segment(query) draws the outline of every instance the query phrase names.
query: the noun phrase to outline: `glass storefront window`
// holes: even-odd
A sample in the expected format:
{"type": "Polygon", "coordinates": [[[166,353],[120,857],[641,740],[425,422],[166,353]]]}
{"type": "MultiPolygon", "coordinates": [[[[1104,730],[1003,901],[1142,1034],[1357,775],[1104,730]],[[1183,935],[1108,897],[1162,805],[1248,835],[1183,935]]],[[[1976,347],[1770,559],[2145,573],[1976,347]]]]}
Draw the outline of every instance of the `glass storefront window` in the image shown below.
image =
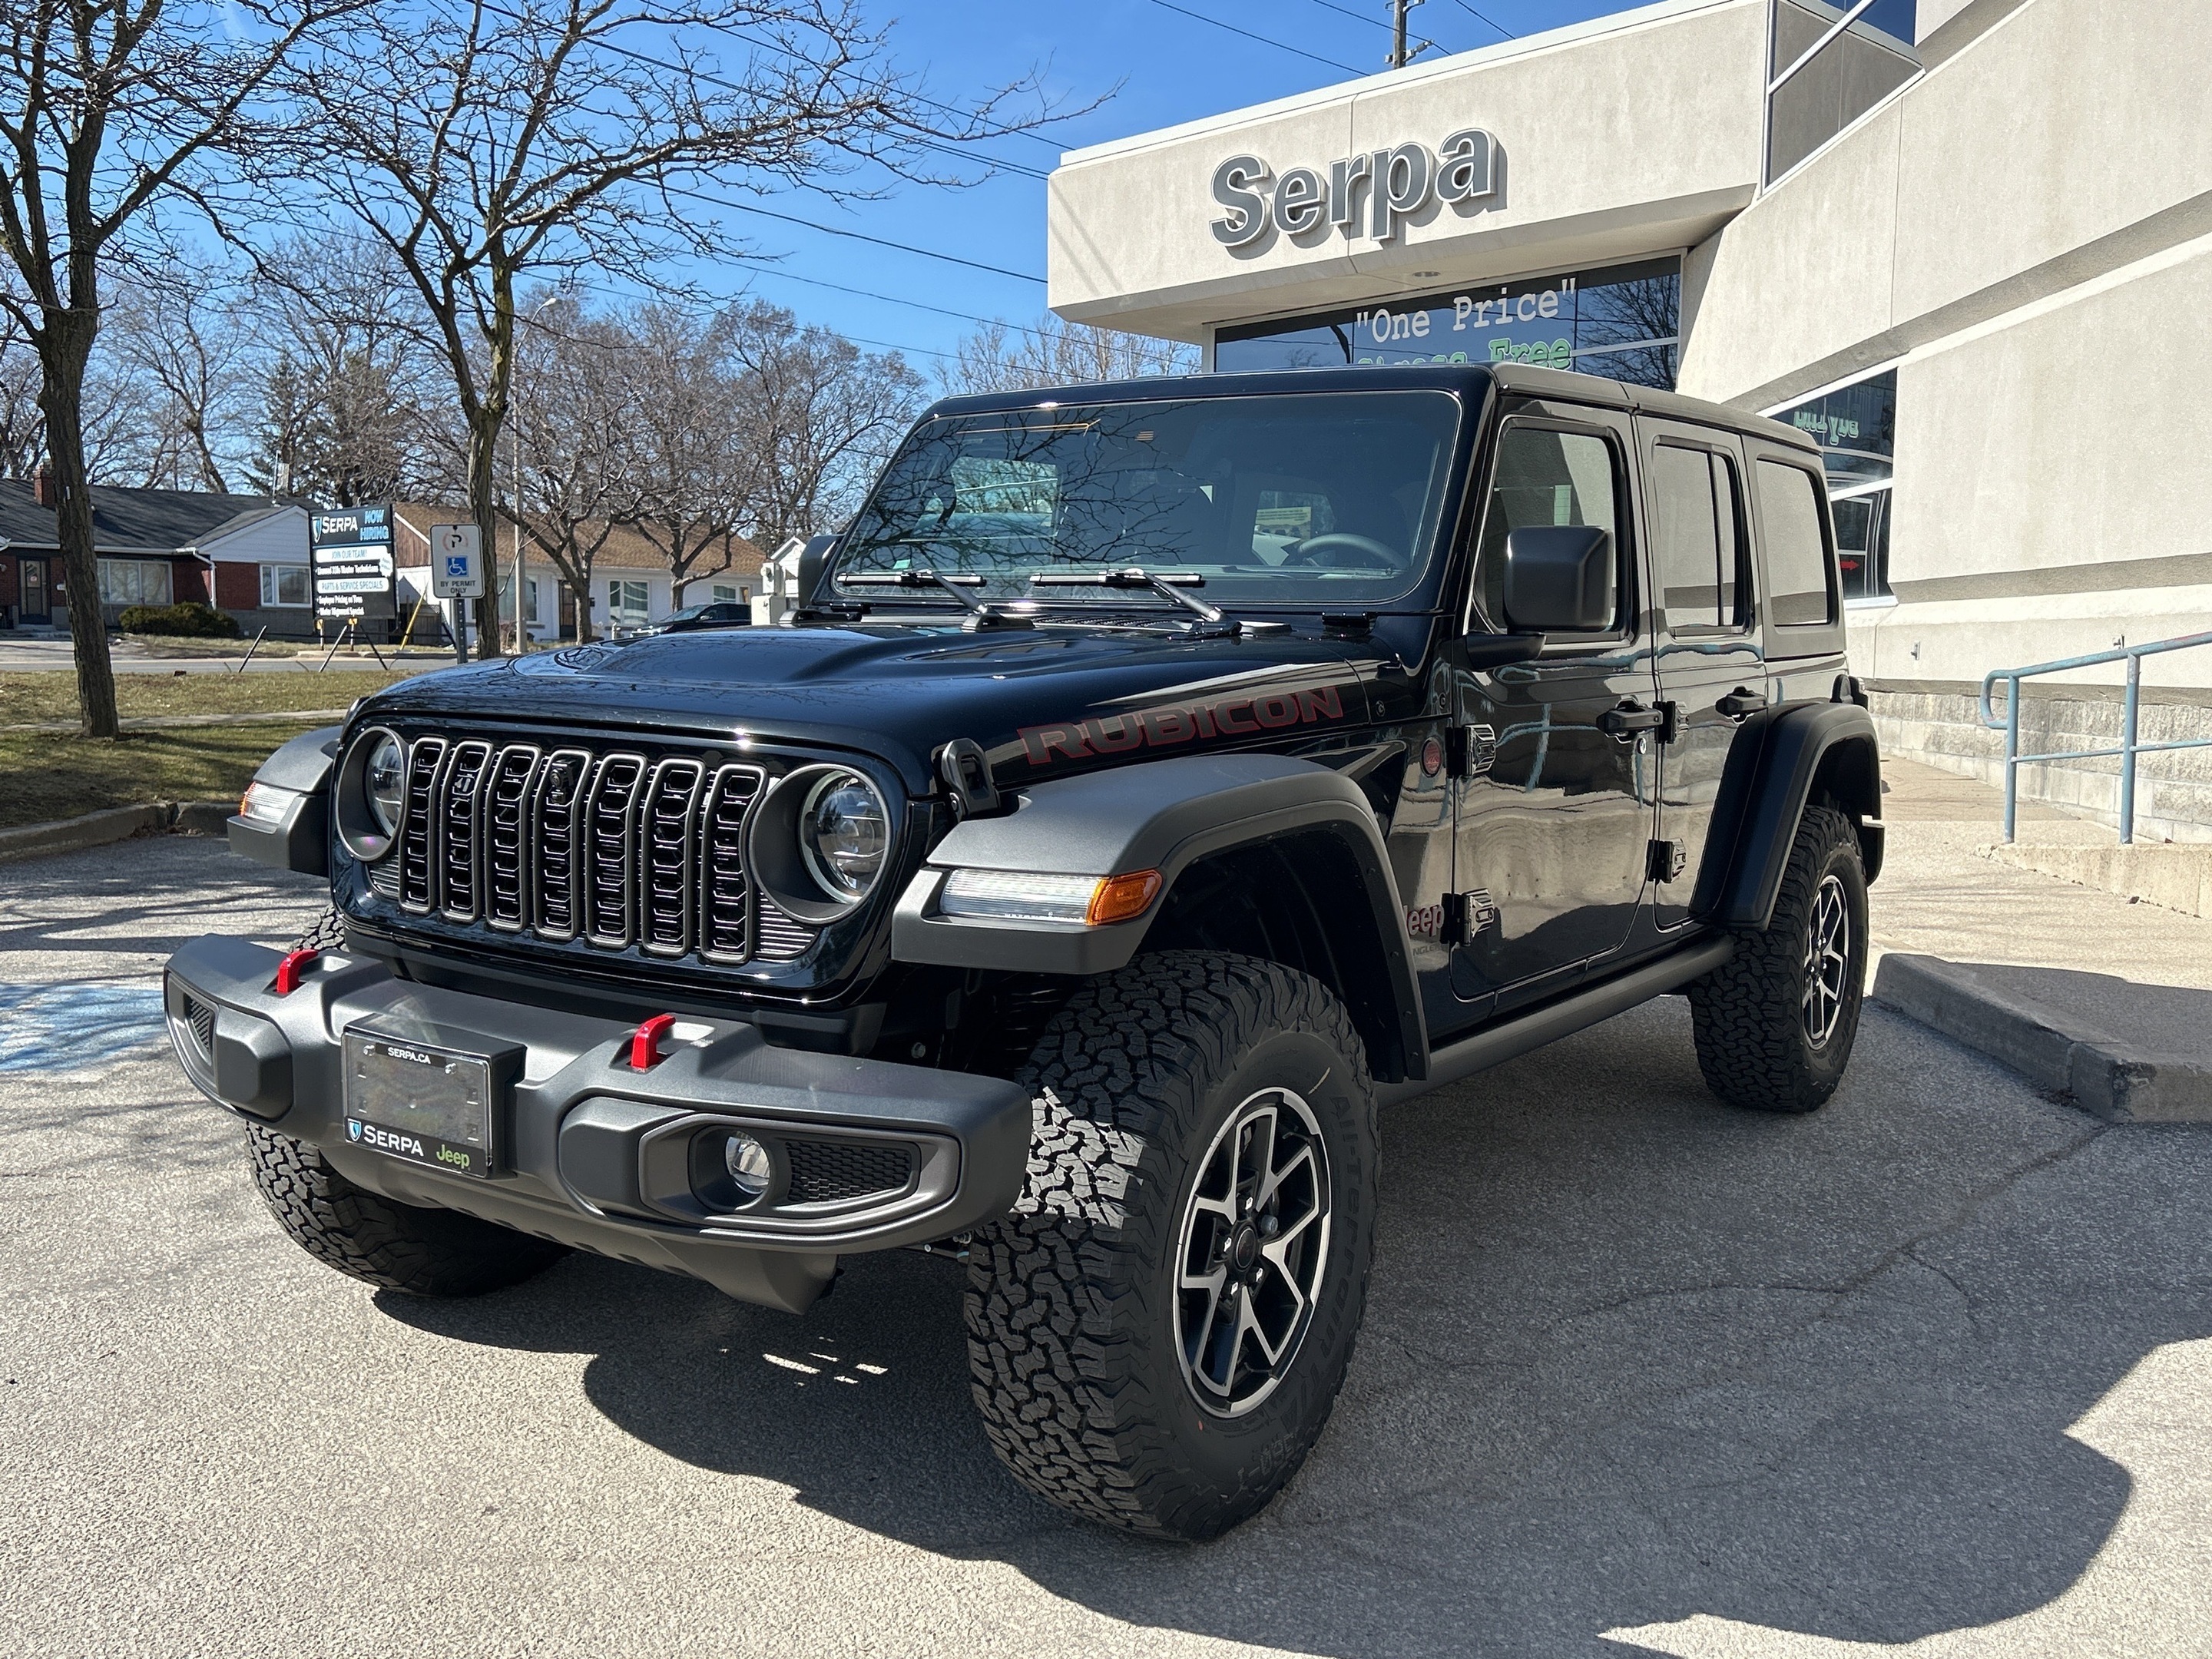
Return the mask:
{"type": "Polygon", "coordinates": [[[1370,303],[1307,317],[1223,328],[1215,335],[1214,367],[1218,373],[1426,362],[1531,362],[1670,389],[1676,380],[1680,315],[1680,261],[1667,259],[1497,284],[1476,285],[1389,303],[1370,303]]]}
{"type": "Polygon", "coordinates": [[[1897,380],[1893,368],[1771,415],[1820,443],[1836,529],[1845,599],[1865,599],[1888,597],[1888,525],[1894,450],[1897,380]]]}

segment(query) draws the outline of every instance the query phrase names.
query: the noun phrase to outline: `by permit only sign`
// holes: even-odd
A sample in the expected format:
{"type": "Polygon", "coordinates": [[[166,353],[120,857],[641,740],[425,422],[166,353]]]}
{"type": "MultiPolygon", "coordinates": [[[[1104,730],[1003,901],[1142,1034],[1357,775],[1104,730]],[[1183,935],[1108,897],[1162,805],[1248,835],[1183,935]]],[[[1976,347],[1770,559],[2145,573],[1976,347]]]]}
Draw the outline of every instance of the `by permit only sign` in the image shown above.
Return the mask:
{"type": "Polygon", "coordinates": [[[390,507],[388,504],[333,509],[311,516],[311,565],[315,611],[318,617],[344,621],[390,618],[397,615],[390,507]]]}
{"type": "Polygon", "coordinates": [[[432,592],[438,599],[481,599],[485,592],[479,526],[472,524],[434,525],[430,531],[430,548],[432,592]]]}

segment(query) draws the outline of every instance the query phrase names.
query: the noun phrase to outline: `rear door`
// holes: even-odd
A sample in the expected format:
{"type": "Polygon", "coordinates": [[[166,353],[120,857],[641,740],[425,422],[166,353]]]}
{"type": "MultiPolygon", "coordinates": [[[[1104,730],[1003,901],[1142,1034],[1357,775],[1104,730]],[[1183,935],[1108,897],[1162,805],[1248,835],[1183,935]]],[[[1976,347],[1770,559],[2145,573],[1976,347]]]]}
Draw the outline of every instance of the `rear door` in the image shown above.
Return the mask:
{"type": "Polygon", "coordinates": [[[1642,903],[1654,815],[1656,746],[1650,722],[1656,699],[1632,490],[1632,432],[1626,414],[1532,398],[1510,407],[1500,428],[1480,528],[1473,592],[1463,634],[1508,631],[1503,601],[1505,539],[1523,526],[1595,525],[1613,536],[1618,597],[1613,626],[1592,635],[1553,635],[1535,660],[1486,671],[1454,665],[1455,732],[1455,881],[1464,919],[1453,959],[1453,988],[1462,1000],[1493,999],[1499,1010],[1550,994],[1621,951],[1642,903]]]}
{"type": "Polygon", "coordinates": [[[1669,708],[1659,766],[1659,818],[1653,860],[1655,917],[1662,928],[1687,921],[1723,774],[1735,732],[1767,700],[1767,679],[1756,618],[1741,445],[1733,434],[1681,422],[1637,417],[1651,558],[1660,696],[1669,708]]]}

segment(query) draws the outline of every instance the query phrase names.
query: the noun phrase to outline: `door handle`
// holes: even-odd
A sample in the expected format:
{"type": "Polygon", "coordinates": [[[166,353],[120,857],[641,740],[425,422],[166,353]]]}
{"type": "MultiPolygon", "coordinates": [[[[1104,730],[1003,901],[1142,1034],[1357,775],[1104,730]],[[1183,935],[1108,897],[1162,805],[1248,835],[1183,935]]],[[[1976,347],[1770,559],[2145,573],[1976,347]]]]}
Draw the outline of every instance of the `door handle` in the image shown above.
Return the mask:
{"type": "Polygon", "coordinates": [[[1663,730],[1668,724],[1669,706],[1646,707],[1632,701],[1625,702],[1599,715],[1595,723],[1599,729],[1617,738],[1627,738],[1642,732],[1663,730]]]}
{"type": "Polygon", "coordinates": [[[1729,694],[1717,700],[1715,706],[1717,712],[1731,720],[1741,721],[1767,706],[1767,698],[1764,691],[1757,691],[1740,686],[1729,694]]]}

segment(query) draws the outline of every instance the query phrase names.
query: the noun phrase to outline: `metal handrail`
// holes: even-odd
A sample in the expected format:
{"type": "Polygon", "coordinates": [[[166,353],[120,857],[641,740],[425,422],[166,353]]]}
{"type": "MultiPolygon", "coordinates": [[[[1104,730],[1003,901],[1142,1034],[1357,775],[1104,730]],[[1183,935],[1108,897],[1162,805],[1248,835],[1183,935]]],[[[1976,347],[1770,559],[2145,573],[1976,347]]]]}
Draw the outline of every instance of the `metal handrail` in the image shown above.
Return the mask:
{"type": "Polygon", "coordinates": [[[2004,817],[2004,839],[2008,843],[2015,840],[2018,772],[2022,764],[2077,758],[2122,757],[2119,844],[2133,844],[2136,759],[2137,755],[2212,746],[2212,737],[2146,744],[2138,742],[2141,661],[2145,656],[2212,645],[2212,633],[2204,633],[2018,668],[1994,670],[1984,677],[1979,695],[1979,714],[1984,726],[2007,732],[2004,817]],[[2019,753],[2021,682],[2027,678],[2120,661],[2126,663],[2123,741],[2118,747],[2023,756],[2019,753]],[[2008,681],[2005,715],[2000,720],[1991,707],[1990,696],[1996,682],[2008,681]]]}

